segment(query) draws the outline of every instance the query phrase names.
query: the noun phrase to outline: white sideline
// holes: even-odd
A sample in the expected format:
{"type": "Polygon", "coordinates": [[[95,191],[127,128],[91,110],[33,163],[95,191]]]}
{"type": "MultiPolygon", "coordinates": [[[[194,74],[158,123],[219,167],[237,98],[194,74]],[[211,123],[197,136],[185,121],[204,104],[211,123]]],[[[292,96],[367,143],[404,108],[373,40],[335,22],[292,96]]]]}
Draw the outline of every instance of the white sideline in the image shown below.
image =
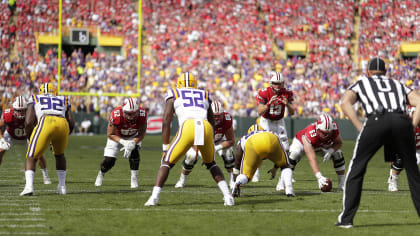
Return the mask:
{"type": "Polygon", "coordinates": [[[0,235],[48,235],[48,233],[46,232],[0,232],[0,235]]]}
{"type": "Polygon", "coordinates": [[[46,219],[42,218],[0,218],[0,221],[46,221],[46,219]]]}

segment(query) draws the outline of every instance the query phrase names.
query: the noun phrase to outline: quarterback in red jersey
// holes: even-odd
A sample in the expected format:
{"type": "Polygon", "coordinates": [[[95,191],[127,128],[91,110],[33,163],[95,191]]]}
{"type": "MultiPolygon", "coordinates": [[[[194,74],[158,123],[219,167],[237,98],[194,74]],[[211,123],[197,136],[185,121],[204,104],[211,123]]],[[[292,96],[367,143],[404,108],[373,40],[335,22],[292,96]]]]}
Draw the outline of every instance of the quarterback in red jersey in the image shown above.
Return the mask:
{"type": "MultiPolygon", "coordinates": [[[[233,122],[233,118],[229,113],[224,111],[223,106],[219,101],[213,101],[211,106],[214,116],[215,123],[214,132],[215,152],[223,159],[225,167],[228,173],[229,179],[229,184],[232,189],[234,186],[233,174],[232,173],[234,162],[233,146],[235,141],[234,131],[232,126],[233,122]]],[[[197,161],[201,156],[201,154],[196,147],[191,147],[188,151],[185,156],[183,163],[183,167],[182,172],[178,181],[175,185],[175,188],[182,188],[185,186],[187,177],[192,170],[197,161]]]]}
{"type": "MultiPolygon", "coordinates": [[[[390,174],[389,178],[388,179],[388,191],[393,192],[399,191],[398,190],[398,186],[399,176],[404,167],[403,166],[403,162],[401,157],[397,157],[395,161],[391,163],[390,174]]],[[[414,129],[416,147],[416,151],[417,165],[419,165],[420,163],[420,126],[419,126],[414,129]]],[[[414,114],[415,107],[410,106],[409,105],[407,109],[409,117],[412,118],[413,112],[414,114]]],[[[389,147],[385,147],[385,149],[387,148],[389,147]]]]}
{"type": "Polygon", "coordinates": [[[138,188],[138,173],[140,158],[139,150],[143,139],[145,135],[147,126],[147,113],[145,109],[140,107],[135,99],[131,98],[125,98],[122,107],[117,108],[112,111],[109,120],[107,131],[107,135],[108,137],[106,146],[104,150],[104,159],[101,163],[101,168],[95,182],[95,186],[101,186],[105,173],[113,167],[120,149],[124,151],[123,158],[129,158],[131,173],[131,188],[138,188]]]}
{"type": "MultiPolygon", "coordinates": [[[[273,71],[269,72],[270,86],[259,91],[256,97],[257,105],[257,111],[260,118],[259,124],[261,128],[265,130],[272,131],[278,134],[280,138],[285,151],[288,152],[289,150],[289,144],[287,132],[284,120],[284,115],[287,108],[289,114],[294,116],[295,110],[292,104],[293,104],[293,92],[288,90],[284,86],[284,79],[282,74],[278,72],[273,71]]],[[[257,182],[259,177],[259,170],[258,168],[252,180],[253,182],[257,182]]],[[[279,183],[283,182],[282,181],[280,176],[279,183]]]]}
{"type": "Polygon", "coordinates": [[[316,159],[316,153],[319,152],[324,155],[324,163],[330,159],[334,160],[333,163],[338,179],[338,189],[342,190],[344,186],[345,174],[345,162],[343,154],[340,149],[342,145],[342,139],[339,133],[339,129],[336,123],[328,113],[322,113],[317,120],[317,121],[311,124],[297,133],[290,147],[290,163],[294,166],[299,162],[304,153],[306,154],[310,165],[318,181],[318,186],[320,189],[327,184],[327,178],[322,175],[318,166],[316,159]]]}
{"type": "MultiPolygon", "coordinates": [[[[5,153],[8,149],[15,144],[20,144],[27,145],[27,135],[25,131],[25,118],[27,107],[27,102],[23,96],[19,96],[15,98],[11,108],[6,109],[3,113],[0,119],[0,164],[5,153]],[[5,132],[2,131],[4,127],[7,127],[5,132]]],[[[44,184],[51,184],[51,181],[48,175],[48,171],[46,167],[46,162],[43,154],[39,159],[39,165],[43,174],[44,184]]]]}

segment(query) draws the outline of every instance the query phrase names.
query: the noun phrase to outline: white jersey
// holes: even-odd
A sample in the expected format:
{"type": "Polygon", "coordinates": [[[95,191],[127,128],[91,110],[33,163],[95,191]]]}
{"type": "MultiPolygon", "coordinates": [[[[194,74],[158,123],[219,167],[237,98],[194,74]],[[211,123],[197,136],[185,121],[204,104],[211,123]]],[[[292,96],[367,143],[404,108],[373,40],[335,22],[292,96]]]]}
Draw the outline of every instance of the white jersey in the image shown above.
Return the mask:
{"type": "Polygon", "coordinates": [[[65,112],[71,108],[71,106],[67,97],[65,96],[43,95],[33,95],[28,103],[34,105],[34,107],[37,119],[39,120],[42,116],[46,115],[50,115],[59,116],[65,118],[65,112]]]}
{"type": "Polygon", "coordinates": [[[174,106],[175,112],[178,118],[179,127],[188,119],[202,119],[207,120],[207,111],[209,108],[209,95],[208,91],[199,89],[189,88],[175,88],[169,90],[165,100],[172,98],[174,99],[174,106]]]}

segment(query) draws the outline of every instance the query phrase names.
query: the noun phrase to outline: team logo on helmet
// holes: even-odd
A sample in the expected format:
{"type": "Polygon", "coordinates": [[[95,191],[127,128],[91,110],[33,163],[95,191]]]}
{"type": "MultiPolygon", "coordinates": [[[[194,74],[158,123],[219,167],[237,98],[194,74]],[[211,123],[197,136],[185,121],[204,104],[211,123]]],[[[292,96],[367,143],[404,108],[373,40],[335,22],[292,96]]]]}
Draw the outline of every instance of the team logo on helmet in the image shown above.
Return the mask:
{"type": "Polygon", "coordinates": [[[332,133],[333,129],[333,121],[332,117],[328,114],[326,113],[322,113],[318,118],[316,122],[316,127],[317,131],[321,138],[326,138],[332,133]]]}
{"type": "Polygon", "coordinates": [[[39,94],[42,95],[57,95],[57,91],[55,87],[50,83],[44,83],[40,86],[39,90],[39,94]]]}
{"type": "Polygon", "coordinates": [[[218,101],[213,101],[211,105],[212,110],[213,112],[216,125],[219,125],[223,120],[224,111],[222,103],[221,103],[218,101]]]}
{"type": "Polygon", "coordinates": [[[270,73],[269,71],[270,84],[271,88],[276,92],[279,92],[282,88],[281,89],[282,85],[280,84],[284,83],[284,79],[282,74],[279,72],[271,71],[270,73]]]}
{"type": "Polygon", "coordinates": [[[17,96],[14,101],[12,105],[13,109],[14,116],[19,119],[24,119],[25,117],[26,112],[27,108],[27,103],[24,97],[22,96],[17,96]]]}
{"type": "Polygon", "coordinates": [[[197,81],[194,76],[190,73],[188,72],[186,72],[182,74],[178,77],[177,84],[177,88],[197,88],[197,81]]]}
{"type": "Polygon", "coordinates": [[[125,98],[123,104],[122,108],[123,112],[123,117],[129,121],[133,121],[136,119],[139,109],[138,109],[139,107],[137,102],[138,101],[132,98],[125,98]]]}

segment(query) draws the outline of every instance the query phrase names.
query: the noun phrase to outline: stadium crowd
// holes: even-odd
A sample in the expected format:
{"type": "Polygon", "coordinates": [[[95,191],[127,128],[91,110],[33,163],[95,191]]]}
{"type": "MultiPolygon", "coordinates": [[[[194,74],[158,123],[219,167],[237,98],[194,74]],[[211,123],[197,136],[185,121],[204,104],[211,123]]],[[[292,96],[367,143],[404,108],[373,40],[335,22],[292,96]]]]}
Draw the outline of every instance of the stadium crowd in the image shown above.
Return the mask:
{"type": "MultiPolygon", "coordinates": [[[[275,70],[283,73],[287,88],[295,93],[296,117],[315,117],[322,111],[330,112],[335,118],[342,118],[343,114],[339,106],[340,97],[362,68],[367,58],[380,55],[389,61],[388,73],[415,88],[419,87],[418,81],[414,80],[417,61],[400,59],[397,53],[401,40],[419,40],[419,2],[412,0],[397,3],[390,1],[361,1],[360,5],[352,0],[340,1],[268,0],[226,1],[219,0],[211,1],[200,0],[192,1],[143,1],[142,12],[143,17],[140,100],[143,107],[148,107],[150,116],[163,114],[164,97],[168,87],[174,86],[176,78],[181,72],[192,71],[200,82],[199,87],[206,87],[216,98],[224,103],[225,109],[235,116],[257,116],[255,98],[257,91],[269,85],[266,76],[268,71],[275,70]],[[282,48],[287,39],[298,39],[309,41],[309,51],[306,57],[290,57],[286,59],[278,59],[273,47],[282,48]],[[354,33],[353,24],[354,17],[360,9],[361,15],[359,46],[360,63],[353,63],[350,50],[354,33]],[[378,46],[389,45],[383,49],[378,46]]],[[[100,4],[95,1],[86,0],[72,1],[64,0],[63,5],[62,25],[66,27],[99,27],[101,34],[124,35],[123,55],[105,54],[96,50],[88,54],[76,49],[69,56],[62,52],[61,65],[61,91],[101,93],[107,92],[132,94],[137,92],[138,18],[135,2],[130,0],[104,1],[100,4]]],[[[1,108],[8,106],[14,97],[25,91],[26,96],[34,92],[40,83],[58,81],[57,49],[49,49],[45,55],[37,54],[36,34],[58,34],[58,1],[36,0],[17,1],[15,12],[10,11],[5,0],[0,6],[5,13],[0,20],[0,34],[3,46],[0,52],[0,76],[1,108]],[[16,29],[11,30],[12,13],[17,17],[16,29]],[[9,36],[8,46],[3,45],[4,34],[9,36]],[[18,57],[11,57],[10,52],[15,47],[18,57]]],[[[106,118],[113,108],[121,103],[122,97],[82,97],[72,96],[73,109],[78,110],[82,103],[89,112],[98,112],[106,118]]]]}

